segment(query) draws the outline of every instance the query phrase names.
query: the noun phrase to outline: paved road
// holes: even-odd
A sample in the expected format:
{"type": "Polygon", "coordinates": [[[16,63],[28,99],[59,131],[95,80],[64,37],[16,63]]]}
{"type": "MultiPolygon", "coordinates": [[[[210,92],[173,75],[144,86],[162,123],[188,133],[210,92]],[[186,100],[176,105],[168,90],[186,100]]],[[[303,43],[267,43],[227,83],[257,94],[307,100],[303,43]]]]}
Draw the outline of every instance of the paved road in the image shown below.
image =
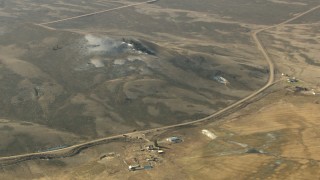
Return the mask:
{"type": "MultiPolygon", "coordinates": [[[[126,136],[130,136],[139,133],[148,133],[158,131],[165,130],[173,128],[196,124],[202,122],[215,118],[219,118],[223,114],[237,108],[263,92],[273,84],[274,84],[274,65],[266,50],[259,39],[258,34],[262,32],[271,28],[277,27],[290,22],[319,8],[320,5],[309,10],[281,23],[263,28],[257,30],[252,33],[252,37],[256,44],[258,49],[260,50],[268,64],[269,68],[269,77],[267,83],[263,87],[246,97],[223,109],[213,114],[203,118],[190,122],[183,123],[157,128],[141,131],[131,133],[127,133],[94,140],[88,142],[75,145],[65,148],[51,151],[36,153],[31,153],[27,154],[4,157],[0,157],[0,165],[4,166],[7,165],[14,164],[28,160],[37,159],[47,159],[69,157],[75,155],[85,148],[87,148],[112,141],[125,141],[127,140],[126,136]]],[[[49,22],[52,23],[56,22],[60,22],[63,20],[49,22]]],[[[69,20],[70,18],[64,19],[69,20]]],[[[48,24],[47,22],[43,24],[48,24]]]]}

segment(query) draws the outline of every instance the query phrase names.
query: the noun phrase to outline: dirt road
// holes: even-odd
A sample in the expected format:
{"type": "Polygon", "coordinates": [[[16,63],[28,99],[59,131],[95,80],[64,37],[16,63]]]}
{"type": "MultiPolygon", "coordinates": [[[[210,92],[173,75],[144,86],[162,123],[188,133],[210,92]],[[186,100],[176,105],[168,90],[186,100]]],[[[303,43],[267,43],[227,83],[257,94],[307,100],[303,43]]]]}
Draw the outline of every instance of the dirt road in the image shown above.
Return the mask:
{"type": "Polygon", "coordinates": [[[47,22],[38,24],[36,24],[43,27],[45,26],[47,28],[52,28],[47,26],[47,25],[56,23],[65,21],[72,20],[85,17],[91,16],[99,14],[108,12],[117,10],[126,8],[140,5],[149,3],[153,3],[157,1],[158,0],[151,0],[149,1],[148,1],[132,4],[118,7],[110,9],[108,9],[91,13],[81,15],[67,18],[62,19],[58,20],[52,21],[47,22]]]}

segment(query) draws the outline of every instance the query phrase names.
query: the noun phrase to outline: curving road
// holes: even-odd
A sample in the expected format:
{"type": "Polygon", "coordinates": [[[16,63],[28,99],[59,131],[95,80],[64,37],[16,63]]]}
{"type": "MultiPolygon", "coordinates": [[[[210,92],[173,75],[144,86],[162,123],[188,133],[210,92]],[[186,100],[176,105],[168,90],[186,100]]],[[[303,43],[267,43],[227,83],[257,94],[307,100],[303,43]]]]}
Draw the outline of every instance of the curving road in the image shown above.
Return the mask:
{"type": "MultiPolygon", "coordinates": [[[[260,29],[256,30],[252,33],[252,37],[255,42],[258,49],[260,50],[268,64],[269,68],[269,77],[267,83],[262,87],[248,96],[221,110],[215,113],[204,118],[189,122],[157,128],[129,133],[122,134],[114,136],[107,137],[75,145],[61,149],[44,152],[36,153],[29,153],[27,154],[3,157],[0,158],[0,165],[3,166],[10,165],[29,160],[36,159],[48,159],[69,157],[78,154],[81,150],[98,145],[114,141],[128,141],[127,136],[133,136],[138,133],[147,133],[169,129],[179,127],[196,124],[202,122],[213,119],[217,119],[224,115],[232,112],[232,110],[236,110],[243,105],[247,103],[255,97],[263,92],[268,88],[275,83],[274,80],[275,73],[274,69],[274,65],[266,50],[259,39],[258,34],[268,29],[277,27],[290,22],[319,8],[319,5],[290,19],[278,24],[270,26],[260,29]]],[[[45,25],[77,18],[88,16],[109,11],[107,10],[103,11],[99,11],[99,12],[60,20],[39,24],[40,25],[45,25]]],[[[140,4],[155,2],[156,1],[148,1],[143,3],[137,3],[140,4]]],[[[132,4],[128,6],[133,6],[132,4]]]]}

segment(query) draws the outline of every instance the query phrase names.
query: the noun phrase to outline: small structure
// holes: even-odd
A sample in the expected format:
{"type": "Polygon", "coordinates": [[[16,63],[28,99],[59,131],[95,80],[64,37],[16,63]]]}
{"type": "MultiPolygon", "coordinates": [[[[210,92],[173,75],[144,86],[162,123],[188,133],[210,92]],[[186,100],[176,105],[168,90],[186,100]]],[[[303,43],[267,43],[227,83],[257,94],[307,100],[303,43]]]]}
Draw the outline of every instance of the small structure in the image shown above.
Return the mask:
{"type": "Polygon", "coordinates": [[[158,150],[157,152],[160,154],[164,154],[164,150],[158,150]]]}
{"type": "Polygon", "coordinates": [[[151,151],[156,150],[160,150],[160,148],[158,144],[158,141],[156,140],[154,140],[153,143],[150,143],[145,146],[146,148],[144,149],[151,151]]]}
{"type": "Polygon", "coordinates": [[[142,169],[142,167],[138,164],[134,165],[129,165],[128,169],[130,170],[128,171],[133,171],[142,169]]]}
{"type": "Polygon", "coordinates": [[[146,150],[151,151],[155,150],[159,150],[160,148],[153,145],[147,145],[146,148],[146,150]]]}
{"type": "Polygon", "coordinates": [[[144,166],[145,171],[146,170],[149,170],[153,168],[153,166],[149,165],[148,165],[144,166]]]}
{"type": "Polygon", "coordinates": [[[308,89],[304,87],[296,86],[295,87],[295,92],[308,91],[308,89]]]}
{"type": "Polygon", "coordinates": [[[158,161],[158,158],[154,157],[149,157],[151,158],[148,158],[145,160],[149,162],[150,161],[158,161]]]}
{"type": "Polygon", "coordinates": [[[182,139],[181,139],[177,137],[170,137],[166,139],[168,142],[174,143],[178,143],[182,142],[182,139]]]}
{"type": "Polygon", "coordinates": [[[287,82],[291,83],[295,83],[299,81],[294,77],[291,78],[289,78],[288,77],[287,82]]]}
{"type": "Polygon", "coordinates": [[[148,150],[154,150],[154,146],[153,145],[149,145],[145,148],[148,150]]]}

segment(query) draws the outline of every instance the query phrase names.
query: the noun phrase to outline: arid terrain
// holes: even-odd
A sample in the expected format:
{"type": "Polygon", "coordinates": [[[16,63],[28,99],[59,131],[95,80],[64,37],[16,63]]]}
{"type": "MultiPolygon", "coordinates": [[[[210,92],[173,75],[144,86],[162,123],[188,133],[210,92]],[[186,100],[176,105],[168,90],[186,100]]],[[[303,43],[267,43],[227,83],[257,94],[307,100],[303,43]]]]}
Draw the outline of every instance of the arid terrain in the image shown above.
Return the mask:
{"type": "MultiPolygon", "coordinates": [[[[319,171],[320,161],[319,153],[320,148],[319,135],[320,115],[317,113],[320,107],[320,96],[298,92],[293,92],[294,86],[286,82],[281,82],[269,89],[264,96],[260,96],[241,110],[217,121],[198,125],[179,128],[147,134],[141,139],[113,142],[97,146],[88,149],[75,156],[67,158],[50,160],[35,160],[23,162],[16,165],[6,166],[2,168],[0,175],[1,179],[23,178],[32,179],[141,179],[264,179],[316,179],[320,177],[319,171]],[[160,154],[156,151],[140,150],[157,139],[160,148],[164,150],[164,154],[160,154]],[[128,165],[138,163],[145,166],[152,165],[153,169],[147,170],[128,171],[128,165]],[[167,137],[178,137],[183,140],[179,143],[167,143],[167,137]],[[212,136],[202,133],[206,129],[212,136]],[[156,158],[153,162],[146,159],[156,158]]],[[[302,84],[307,88],[311,84],[302,84]]]]}
{"type": "Polygon", "coordinates": [[[236,179],[319,179],[319,145],[320,61],[320,3],[316,0],[303,0],[288,1],[269,0],[263,1],[246,0],[232,1],[205,0],[197,1],[193,0],[175,1],[161,0],[154,2],[132,1],[36,1],[0,0],[0,157],[38,152],[46,153],[100,138],[124,134],[122,138],[86,147],[65,158],[45,158],[8,164],[3,163],[0,170],[0,179],[236,179]],[[207,117],[260,90],[258,94],[240,104],[232,111],[196,124],[149,132],[145,130],[189,122],[207,117]],[[178,137],[179,143],[168,142],[168,137],[178,137]],[[128,170],[129,165],[140,165],[133,171],[128,170]]]}

